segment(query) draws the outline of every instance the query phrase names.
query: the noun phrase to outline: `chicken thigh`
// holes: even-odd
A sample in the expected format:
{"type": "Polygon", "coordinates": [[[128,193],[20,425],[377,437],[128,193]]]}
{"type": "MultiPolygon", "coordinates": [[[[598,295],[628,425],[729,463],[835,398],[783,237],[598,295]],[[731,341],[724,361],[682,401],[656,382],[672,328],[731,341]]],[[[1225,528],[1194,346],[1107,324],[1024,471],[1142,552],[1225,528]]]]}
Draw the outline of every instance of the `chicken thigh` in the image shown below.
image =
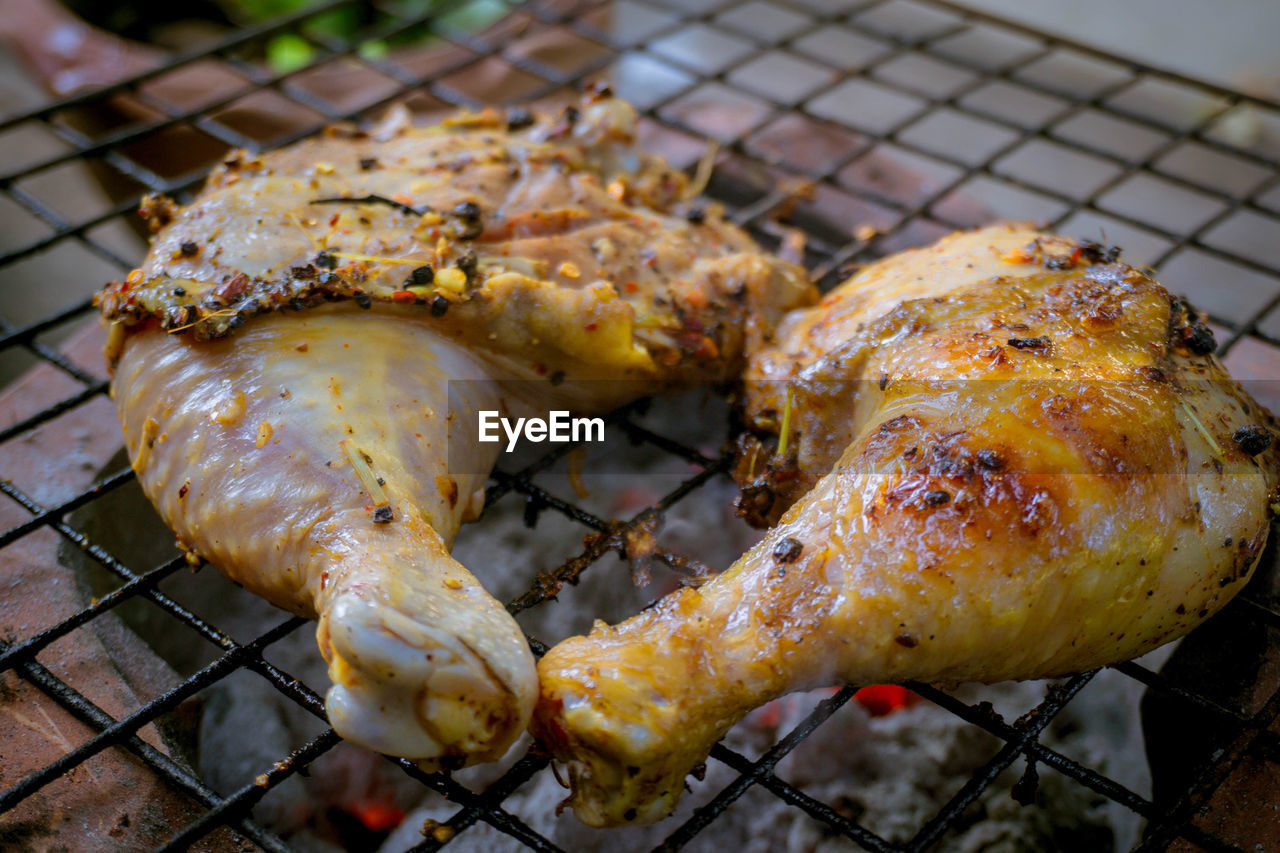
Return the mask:
{"type": "Polygon", "coordinates": [[[542,692],[533,728],[568,769],[577,817],[592,826],[654,821],[671,812],[689,772],[747,711],[783,693],[841,682],[863,684],[916,680],[946,684],[1058,676],[1132,658],[1187,632],[1222,607],[1247,581],[1266,541],[1269,517],[1278,511],[1275,420],[1232,382],[1213,355],[1213,336],[1187,305],[1105,247],[1043,235],[1021,225],[997,225],[888,258],[862,271],[814,307],[791,313],[773,345],[754,352],[747,374],[746,421],[765,439],[746,443],[739,467],[754,511],[778,524],[730,569],[699,588],[683,589],[616,627],[603,625],[553,647],[538,665],[542,692]]]}
{"type": "Polygon", "coordinates": [[[437,127],[413,128],[400,115],[369,134],[348,128],[262,157],[235,152],[189,207],[154,198],[144,207],[158,233],[143,268],[99,294],[127,449],[140,483],[185,548],[276,605],[319,620],[317,636],[333,682],[325,704],[338,733],[375,750],[448,765],[497,758],[526,726],[536,698],[535,662],[515,621],[448,552],[460,523],[478,508],[500,445],[479,442],[477,411],[524,414],[562,408],[595,414],[664,387],[735,376],[748,344],[759,345],[783,311],[813,300],[802,270],[761,254],[746,236],[713,212],[692,208],[686,178],[634,148],[635,113],[605,90],[556,115],[465,113],[437,127]]]}

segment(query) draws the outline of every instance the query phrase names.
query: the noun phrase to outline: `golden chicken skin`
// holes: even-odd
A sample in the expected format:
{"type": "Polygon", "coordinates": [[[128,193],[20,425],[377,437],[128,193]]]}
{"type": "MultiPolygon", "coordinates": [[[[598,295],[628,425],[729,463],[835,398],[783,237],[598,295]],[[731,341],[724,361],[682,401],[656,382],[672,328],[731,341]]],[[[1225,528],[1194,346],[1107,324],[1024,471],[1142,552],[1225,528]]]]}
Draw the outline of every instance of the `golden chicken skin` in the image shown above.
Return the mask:
{"type": "Polygon", "coordinates": [[[753,432],[737,464],[749,514],[775,525],[758,545],[704,586],[681,590],[618,626],[597,626],[552,648],[539,663],[541,693],[533,729],[568,770],[575,814],[591,826],[652,821],[672,811],[689,772],[746,712],[784,693],[842,682],[858,685],[916,680],[946,684],[1054,677],[1135,657],[1188,632],[1222,607],[1250,578],[1280,503],[1275,419],[1231,380],[1215,357],[1212,334],[1194,312],[1143,271],[1120,261],[1116,250],[1003,224],[956,235],[868,266],[811,308],[797,309],[782,322],[775,343],[753,351],[746,375],[746,420],[753,432]]]}

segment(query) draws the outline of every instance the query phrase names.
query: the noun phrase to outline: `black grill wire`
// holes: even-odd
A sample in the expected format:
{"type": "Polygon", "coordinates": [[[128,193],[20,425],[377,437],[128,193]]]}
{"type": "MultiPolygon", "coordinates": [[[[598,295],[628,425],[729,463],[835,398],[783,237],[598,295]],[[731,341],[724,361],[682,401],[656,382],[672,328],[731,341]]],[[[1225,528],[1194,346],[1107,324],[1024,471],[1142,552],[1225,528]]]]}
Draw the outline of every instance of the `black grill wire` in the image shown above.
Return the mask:
{"type": "MultiPolygon", "coordinates": [[[[1095,213],[1159,237],[1168,244],[1150,263],[1157,268],[1184,246],[1267,276],[1280,276],[1280,269],[1203,240],[1207,232],[1241,211],[1280,222],[1259,198],[1280,183],[1280,164],[1270,156],[1221,141],[1212,129],[1232,109],[1273,109],[1273,103],[1118,57],[935,0],[909,0],[912,9],[941,14],[945,24],[923,33],[885,33],[859,22],[905,0],[770,0],[772,9],[800,13],[806,23],[777,40],[774,49],[795,57],[797,42],[836,23],[879,41],[883,53],[810,94],[809,101],[855,77],[918,99],[919,107],[878,133],[855,127],[863,142],[819,171],[763,155],[743,141],[777,116],[798,112],[817,126],[839,128],[832,120],[787,103],[773,103],[758,122],[725,144],[731,157],[841,190],[894,213],[895,223],[832,242],[830,230],[808,234],[807,253],[815,276],[829,284],[854,264],[885,252],[886,243],[913,223],[955,227],[935,206],[978,174],[1064,205],[1050,225],[1059,225],[1080,212],[1095,213]],[[998,160],[1030,139],[1057,140],[1115,166],[1112,178],[1079,198],[993,170],[998,160]],[[883,142],[958,167],[955,177],[911,204],[869,189],[839,185],[835,176],[883,142]],[[1163,181],[1214,198],[1223,208],[1183,233],[1103,207],[1099,198],[1134,175],[1156,175],[1163,181]],[[1013,132],[1010,139],[977,164],[919,147],[899,135],[914,122],[948,109],[1013,132]],[[1268,172],[1248,193],[1213,190],[1158,169],[1157,161],[1188,140],[1268,172]],[[1157,131],[1166,139],[1140,157],[1127,158],[1077,139],[1061,140],[1049,125],[1092,111],[1157,131]],[[1206,98],[1214,105],[1193,122],[1163,122],[1116,104],[1116,95],[1152,80],[1206,98]],[[963,103],[964,97],[996,81],[1065,102],[1049,120],[1016,123],[963,103]],[[1082,96],[1021,76],[1032,64],[1064,54],[1122,72],[1118,80],[1082,96]],[[973,76],[946,96],[932,96],[872,74],[893,60],[923,54],[973,76]],[[940,42],[976,30],[1019,38],[1035,46],[1009,62],[983,61],[946,52],[940,42]]],[[[533,0],[516,8],[534,30],[559,27],[592,44],[596,56],[570,71],[509,51],[499,40],[448,26],[441,17],[465,2],[444,0],[428,14],[407,17],[388,0],[362,3],[373,23],[348,41],[306,30],[309,19],[359,0],[335,0],[236,34],[136,77],[0,120],[0,134],[32,123],[56,134],[70,150],[0,176],[0,193],[50,229],[50,234],[0,254],[0,270],[61,243],[74,242],[126,273],[137,263],[91,235],[95,228],[133,213],[139,200],[132,198],[84,220],[69,220],[21,185],[22,180],[69,162],[97,159],[152,191],[186,198],[203,178],[203,170],[168,181],[127,156],[121,149],[163,129],[186,125],[233,147],[263,147],[218,121],[213,113],[245,96],[244,89],[188,112],[149,95],[142,85],[202,60],[214,59],[243,77],[252,90],[264,89],[318,113],[317,123],[269,143],[284,145],[335,121],[367,116],[415,91],[456,106],[482,106],[444,79],[497,56],[538,82],[527,98],[550,95],[599,77],[624,55],[647,54],[655,41],[753,4],[705,0],[620,0],[660,21],[639,34],[611,32],[597,26],[610,3],[597,0],[533,0]],[[239,57],[279,33],[298,33],[315,48],[317,64],[343,58],[392,79],[396,87],[377,100],[346,113],[293,83],[299,72],[272,73],[239,57]],[[427,31],[465,50],[452,65],[425,78],[387,58],[373,58],[358,49],[364,41],[427,31]],[[161,116],[94,137],[75,131],[58,117],[124,92],[151,107],[161,116]]],[[[183,850],[223,824],[265,850],[286,851],[289,845],[251,819],[254,803],[340,742],[328,729],[231,794],[217,793],[190,770],[138,737],[139,730],[228,674],[246,668],[323,721],[323,700],[315,690],[263,659],[263,650],[305,623],[290,617],[249,644],[241,644],[158,589],[158,584],[185,564],[180,557],[148,570],[126,565],[66,520],[71,512],[119,488],[134,476],[127,468],[58,505],[45,506],[5,478],[0,489],[31,517],[0,534],[0,548],[46,528],[118,577],[121,585],[64,621],[24,639],[0,644],[0,674],[13,670],[98,734],[0,794],[1,813],[104,749],[123,748],[206,809],[197,821],[176,831],[163,850],[183,850]],[[112,717],[37,661],[37,655],[60,638],[131,599],[145,599],[200,635],[220,653],[212,663],[119,720],[112,717]]],[[[1229,724],[1234,734],[1195,774],[1187,790],[1162,807],[1038,741],[1039,734],[1096,673],[1083,673],[1054,685],[1041,704],[1013,722],[924,684],[908,685],[921,695],[1003,741],[1003,747],[906,844],[893,844],[774,774],[776,763],[854,695],[850,686],[818,704],[807,718],[755,761],[718,744],[711,755],[739,776],[668,835],[659,850],[677,850],[709,826],[750,786],[759,786],[870,851],[924,851],[939,841],[1001,772],[1018,760],[1051,768],[1147,819],[1149,828],[1135,850],[1159,851],[1181,838],[1209,851],[1238,850],[1190,821],[1246,754],[1276,761],[1280,738],[1268,730],[1280,713],[1280,692],[1249,715],[1178,686],[1131,661],[1113,667],[1151,689],[1229,724]]],[[[631,438],[698,465],[701,471],[625,523],[601,518],[542,489],[534,479],[570,449],[562,446],[522,470],[494,472],[485,507],[503,499],[524,501],[526,523],[535,524],[541,512],[556,511],[595,533],[616,534],[662,513],[728,470],[728,456],[713,458],[634,423],[633,409],[611,418],[631,438]]],[[[402,771],[457,804],[459,809],[415,850],[436,850],[481,821],[535,851],[560,849],[502,806],[504,798],[538,772],[549,772],[546,759],[532,752],[480,793],[398,759],[402,771]]],[[[18,327],[0,318],[0,351],[24,350],[76,380],[81,390],[0,431],[0,445],[14,440],[105,393],[106,384],[39,338],[92,313],[88,301],[78,301],[37,322],[18,327]]],[[[734,219],[771,245],[778,239],[775,218],[793,202],[794,188],[781,181],[762,191],[746,192],[731,179],[716,178],[707,193],[726,204],[734,219]]],[[[730,75],[759,55],[750,51],[709,75],[666,54],[660,61],[683,72],[688,79],[642,109],[645,120],[664,130],[700,137],[670,106],[707,82],[737,89],[730,75]]],[[[578,556],[532,580],[529,591],[508,604],[513,613],[548,602],[558,582],[572,581],[599,558],[617,550],[616,537],[599,536],[578,556]]],[[[1223,357],[1247,335],[1280,345],[1258,326],[1280,303],[1279,287],[1268,303],[1245,320],[1211,316],[1229,332],[1219,350],[1223,357]]],[[[1230,605],[1237,616],[1280,629],[1280,611],[1246,591],[1230,605]]],[[[661,551],[658,557],[679,568],[681,555],[661,551]]]]}

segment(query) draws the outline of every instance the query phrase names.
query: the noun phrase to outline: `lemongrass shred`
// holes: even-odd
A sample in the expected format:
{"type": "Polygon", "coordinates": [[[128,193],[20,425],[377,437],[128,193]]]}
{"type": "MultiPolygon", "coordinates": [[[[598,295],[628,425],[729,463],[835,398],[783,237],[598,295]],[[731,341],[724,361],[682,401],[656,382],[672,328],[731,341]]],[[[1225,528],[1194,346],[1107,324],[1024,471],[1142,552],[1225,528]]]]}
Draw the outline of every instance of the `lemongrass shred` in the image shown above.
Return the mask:
{"type": "Polygon", "coordinates": [[[417,267],[425,265],[428,265],[429,261],[404,258],[392,258],[351,253],[331,252],[332,256],[345,259],[367,262],[371,262],[406,265],[417,267]]]}
{"type": "Polygon", "coordinates": [[[794,394],[792,386],[788,385],[786,392],[779,444],[777,448],[777,456],[785,458],[787,450],[794,398],[794,394]]]}
{"type": "Polygon", "coordinates": [[[390,503],[389,498],[373,471],[363,452],[357,448],[349,441],[345,439],[339,442],[353,469],[376,506],[382,506],[390,503]]]}
{"type": "Polygon", "coordinates": [[[679,323],[673,322],[671,318],[657,315],[643,315],[635,318],[633,322],[633,326],[641,329],[661,329],[676,330],[680,328],[679,323]]]}
{"type": "Polygon", "coordinates": [[[168,333],[174,333],[179,332],[197,325],[205,320],[218,317],[235,316],[238,312],[233,309],[222,309],[203,316],[192,322],[181,326],[172,328],[167,330],[168,333]]]}
{"type": "Polygon", "coordinates": [[[288,212],[289,217],[308,240],[317,251],[323,251],[324,247],[322,243],[315,238],[304,225],[298,216],[292,212],[288,212]]]}
{"type": "Polygon", "coordinates": [[[684,195],[685,200],[694,198],[701,194],[706,189],[715,165],[715,159],[719,150],[719,143],[714,140],[708,140],[706,148],[698,163],[693,180],[684,195]]]}
{"type": "Polygon", "coordinates": [[[1192,421],[1209,445],[1211,449],[1217,457],[1222,457],[1223,453],[1223,449],[1203,424],[1186,401],[1180,399],[1179,402],[1187,415],[1192,421]]]}

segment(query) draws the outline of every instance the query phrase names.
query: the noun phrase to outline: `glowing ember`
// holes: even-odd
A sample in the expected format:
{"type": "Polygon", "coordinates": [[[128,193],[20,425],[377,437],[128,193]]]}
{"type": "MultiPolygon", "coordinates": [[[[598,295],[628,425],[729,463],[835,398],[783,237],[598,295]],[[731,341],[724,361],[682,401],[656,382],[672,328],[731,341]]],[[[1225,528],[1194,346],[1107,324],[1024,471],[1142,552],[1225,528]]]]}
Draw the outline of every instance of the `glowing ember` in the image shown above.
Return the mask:
{"type": "Polygon", "coordinates": [[[853,697],[873,717],[885,716],[913,705],[920,701],[920,697],[906,688],[896,685],[873,685],[859,689],[853,697]]]}
{"type": "Polygon", "coordinates": [[[406,816],[405,812],[393,804],[389,803],[363,801],[355,804],[349,808],[349,812],[354,816],[371,832],[387,832],[398,826],[406,816]]]}

